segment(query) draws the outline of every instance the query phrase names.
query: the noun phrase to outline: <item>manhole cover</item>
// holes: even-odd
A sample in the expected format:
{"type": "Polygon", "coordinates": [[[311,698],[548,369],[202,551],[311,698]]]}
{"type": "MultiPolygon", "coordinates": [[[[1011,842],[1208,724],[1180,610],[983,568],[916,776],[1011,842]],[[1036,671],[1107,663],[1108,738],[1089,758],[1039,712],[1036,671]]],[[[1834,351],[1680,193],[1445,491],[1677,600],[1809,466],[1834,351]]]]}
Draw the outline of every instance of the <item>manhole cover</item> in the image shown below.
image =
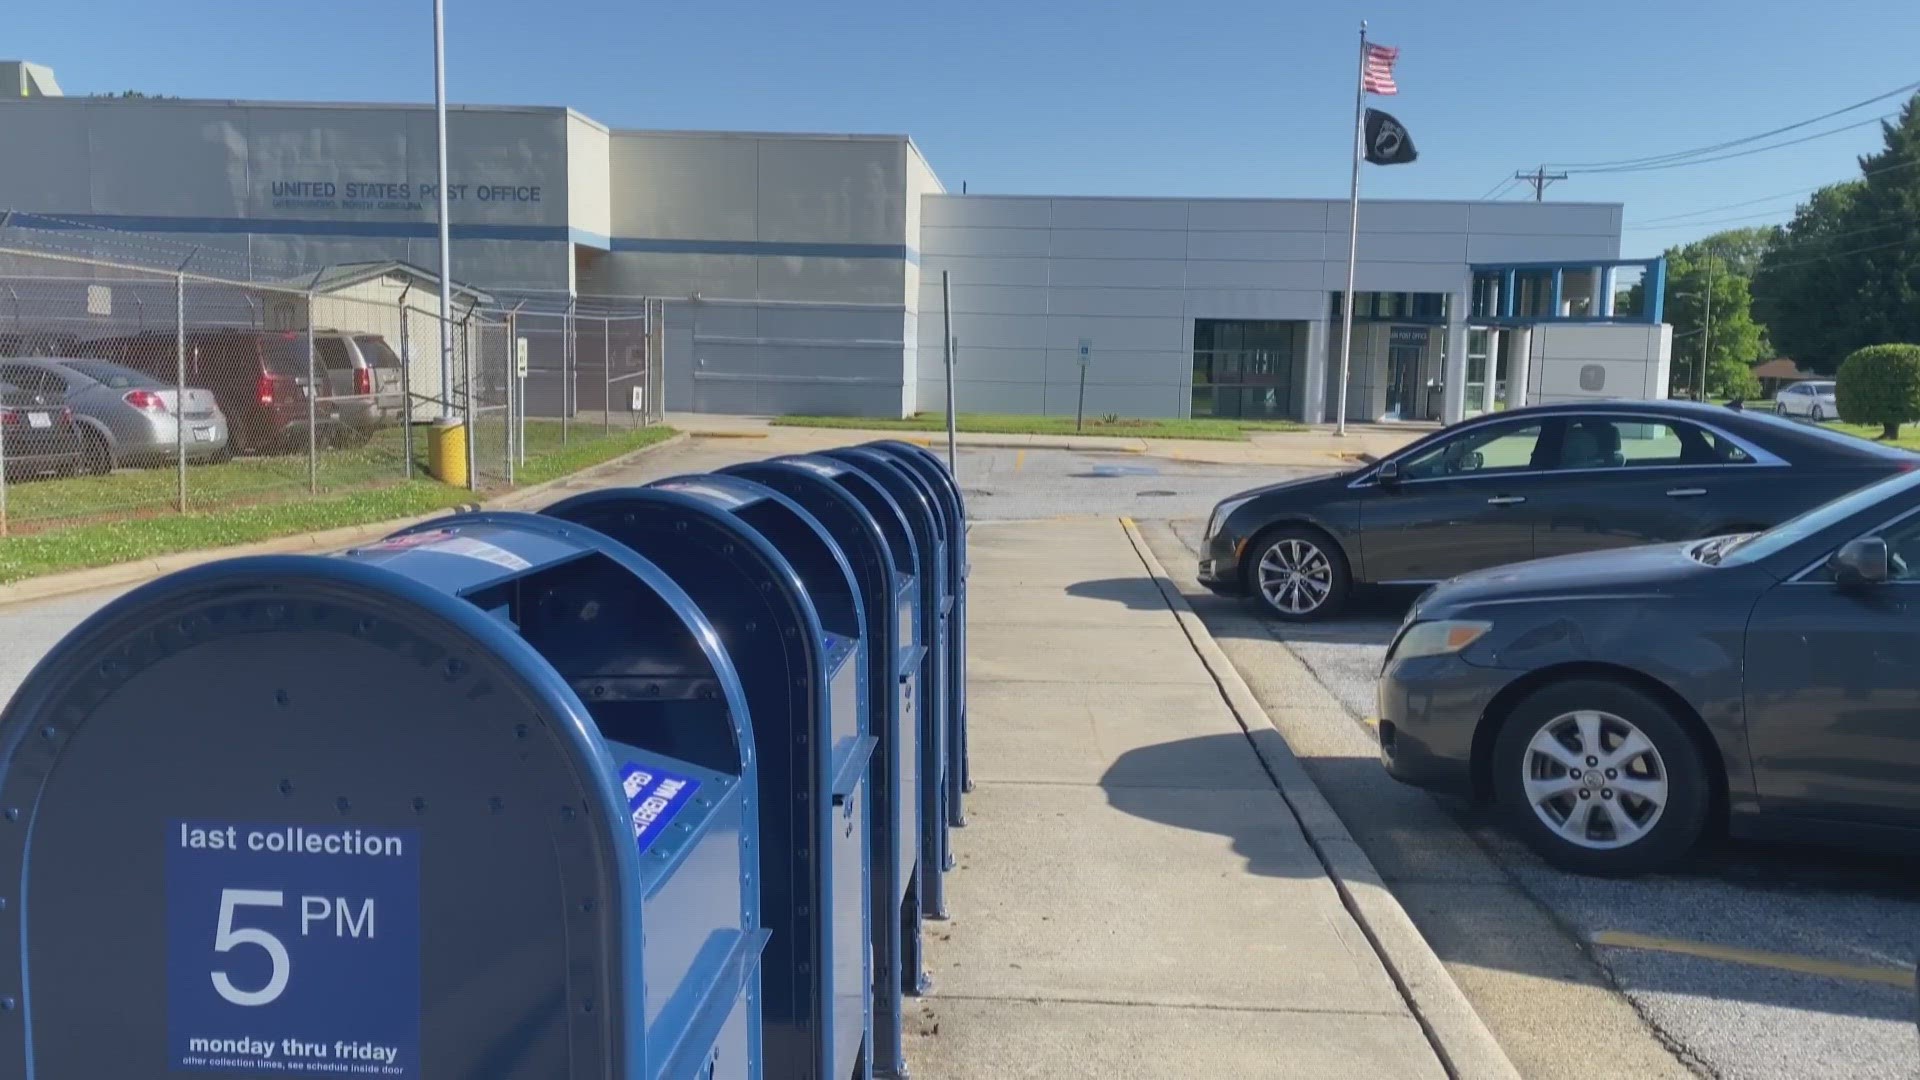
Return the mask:
{"type": "Polygon", "coordinates": [[[1169,490],[1152,489],[1138,492],[1138,496],[1143,497],[1167,497],[1174,496],[1176,492],[1169,490]]]}

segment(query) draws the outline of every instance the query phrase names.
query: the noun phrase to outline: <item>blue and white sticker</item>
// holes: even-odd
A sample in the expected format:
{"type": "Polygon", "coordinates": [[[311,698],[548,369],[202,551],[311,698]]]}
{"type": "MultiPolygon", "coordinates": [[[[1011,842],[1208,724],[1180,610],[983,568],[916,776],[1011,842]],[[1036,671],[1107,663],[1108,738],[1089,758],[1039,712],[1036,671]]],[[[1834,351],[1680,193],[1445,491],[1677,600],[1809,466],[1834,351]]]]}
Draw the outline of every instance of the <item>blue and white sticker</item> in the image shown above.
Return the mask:
{"type": "Polygon", "coordinates": [[[176,820],[166,825],[166,906],[169,1069],[243,1074],[294,1073],[369,1076],[416,1080],[421,1076],[420,833],[414,828],[370,828],[176,820]]]}
{"type": "Polygon", "coordinates": [[[675,817],[682,811],[699,787],[699,780],[649,766],[627,763],[621,770],[623,789],[627,799],[634,838],[639,851],[644,854],[653,845],[675,817]]]}

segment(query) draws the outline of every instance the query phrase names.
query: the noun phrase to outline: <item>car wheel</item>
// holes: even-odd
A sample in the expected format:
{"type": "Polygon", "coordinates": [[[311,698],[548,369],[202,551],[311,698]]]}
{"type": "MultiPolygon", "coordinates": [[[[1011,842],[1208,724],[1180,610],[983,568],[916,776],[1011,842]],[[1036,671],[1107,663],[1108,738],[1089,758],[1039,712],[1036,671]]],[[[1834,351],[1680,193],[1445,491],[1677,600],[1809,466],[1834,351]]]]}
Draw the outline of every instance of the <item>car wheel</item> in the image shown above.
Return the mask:
{"type": "Polygon", "coordinates": [[[1313,530],[1301,528],[1284,528],[1262,535],[1251,549],[1247,572],[1249,591],[1269,613],[1288,621],[1309,621],[1332,616],[1343,606],[1350,588],[1350,574],[1344,555],[1329,538],[1313,530]]]}
{"type": "Polygon", "coordinates": [[[1665,705],[1645,693],[1612,681],[1578,680],[1548,686],[1523,701],[1508,718],[1496,740],[1493,761],[1496,797],[1507,824],[1547,861],[1566,870],[1595,875],[1634,875],[1666,866],[1684,855],[1700,836],[1708,814],[1711,792],[1702,756],[1692,738],[1665,705]]]}
{"type": "Polygon", "coordinates": [[[1813,423],[1819,423],[1823,422],[1825,418],[1823,408],[1816,404],[1810,410],[1809,417],[1813,423]]]}
{"type": "Polygon", "coordinates": [[[1788,411],[1785,403],[1776,402],[1774,411],[1777,416],[1786,416],[1788,411]]]}
{"type": "Polygon", "coordinates": [[[82,448],[82,459],[78,470],[85,475],[104,475],[112,471],[114,464],[112,452],[104,436],[89,428],[85,428],[81,436],[82,448]]]}

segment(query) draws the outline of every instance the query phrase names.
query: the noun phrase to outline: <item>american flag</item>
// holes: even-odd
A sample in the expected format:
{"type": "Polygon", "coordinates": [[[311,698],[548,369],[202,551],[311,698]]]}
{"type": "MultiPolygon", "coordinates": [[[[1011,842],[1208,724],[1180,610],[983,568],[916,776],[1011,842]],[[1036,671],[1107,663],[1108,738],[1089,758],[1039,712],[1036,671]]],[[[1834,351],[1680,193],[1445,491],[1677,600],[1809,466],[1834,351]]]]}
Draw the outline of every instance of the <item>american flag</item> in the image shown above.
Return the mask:
{"type": "Polygon", "coordinates": [[[1363,72],[1363,87],[1366,92],[1382,95],[1397,95],[1397,86],[1393,77],[1393,66],[1397,59],[1399,48],[1368,43],[1366,47],[1363,72]]]}

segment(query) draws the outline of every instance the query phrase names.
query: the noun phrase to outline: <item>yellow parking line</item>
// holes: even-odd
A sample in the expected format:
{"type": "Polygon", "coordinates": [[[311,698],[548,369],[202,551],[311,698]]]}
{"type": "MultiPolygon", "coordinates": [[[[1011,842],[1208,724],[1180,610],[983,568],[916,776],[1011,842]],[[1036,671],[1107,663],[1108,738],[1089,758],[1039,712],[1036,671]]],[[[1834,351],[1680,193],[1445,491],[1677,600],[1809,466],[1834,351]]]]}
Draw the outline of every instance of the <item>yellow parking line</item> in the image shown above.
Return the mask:
{"type": "Polygon", "coordinates": [[[1379,717],[1368,716],[1363,718],[1363,722],[1368,726],[1373,728],[1377,728],[1380,722],[1379,717]]]}
{"type": "Polygon", "coordinates": [[[1596,945],[1676,954],[1810,975],[1887,985],[1906,989],[1915,986],[1915,971],[1910,967],[1859,965],[1818,958],[1644,935],[1619,931],[1602,931],[1592,935],[1591,942],[1596,945]]]}
{"type": "Polygon", "coordinates": [[[1015,471],[1020,471],[1024,463],[1025,449],[1017,449],[1014,467],[1015,471]]]}

